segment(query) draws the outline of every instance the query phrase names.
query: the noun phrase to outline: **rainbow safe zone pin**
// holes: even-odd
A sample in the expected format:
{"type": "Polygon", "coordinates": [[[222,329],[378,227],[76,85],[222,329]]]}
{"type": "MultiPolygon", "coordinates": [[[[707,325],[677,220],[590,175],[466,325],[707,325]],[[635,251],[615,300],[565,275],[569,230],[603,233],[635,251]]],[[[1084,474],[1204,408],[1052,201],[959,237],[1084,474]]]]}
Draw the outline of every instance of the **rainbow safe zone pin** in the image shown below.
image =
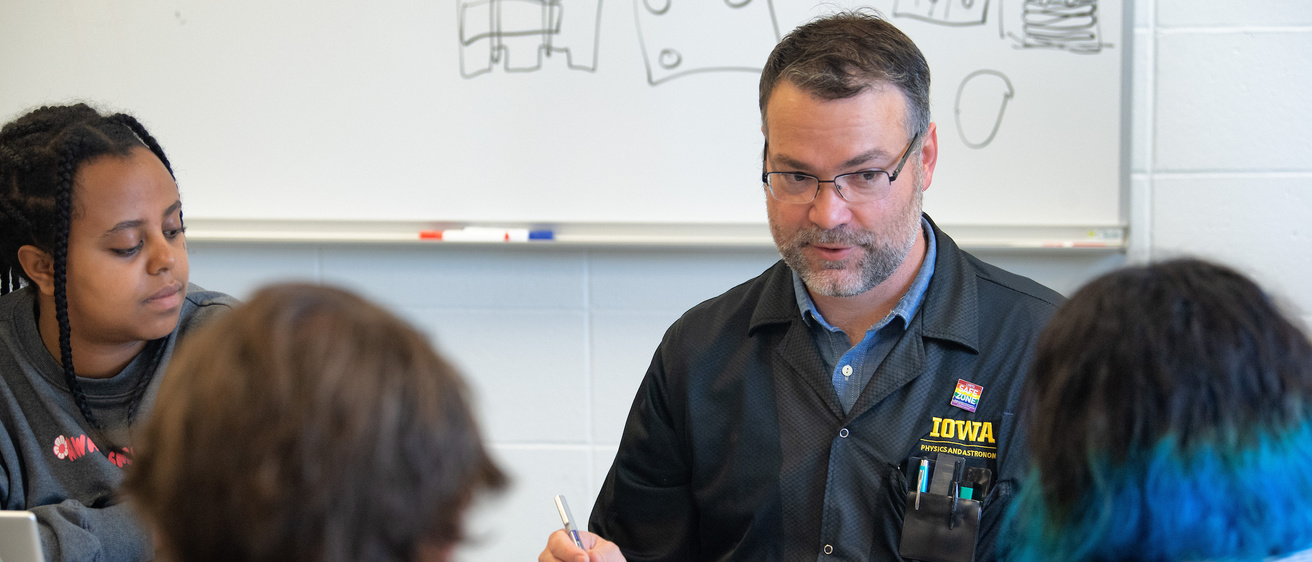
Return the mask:
{"type": "Polygon", "coordinates": [[[983,388],[982,386],[974,384],[963,379],[958,380],[951,403],[951,405],[973,413],[977,408],[983,388]]]}

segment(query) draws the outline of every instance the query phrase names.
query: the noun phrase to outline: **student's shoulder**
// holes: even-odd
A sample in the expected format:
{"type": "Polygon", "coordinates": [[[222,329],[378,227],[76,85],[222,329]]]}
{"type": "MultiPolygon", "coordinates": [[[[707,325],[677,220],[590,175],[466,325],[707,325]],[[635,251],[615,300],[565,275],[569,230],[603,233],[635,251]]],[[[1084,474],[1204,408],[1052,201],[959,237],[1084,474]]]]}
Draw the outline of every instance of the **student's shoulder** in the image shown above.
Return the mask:
{"type": "Polygon", "coordinates": [[[35,298],[33,294],[34,290],[29,287],[14,290],[0,297],[0,322],[7,324],[11,321],[11,318],[16,310],[30,310],[33,302],[35,298]]]}
{"type": "Polygon", "coordinates": [[[221,292],[208,290],[194,283],[189,283],[186,300],[193,306],[200,308],[216,307],[229,309],[234,308],[241,302],[231,296],[221,292]]]}
{"type": "MultiPolygon", "coordinates": [[[[36,319],[34,313],[34,306],[36,299],[36,288],[29,285],[0,296],[0,340],[8,347],[15,348],[24,347],[31,344],[31,339],[20,335],[36,331],[36,319]]],[[[36,339],[39,344],[39,335],[36,339]]]]}
{"type": "Polygon", "coordinates": [[[240,301],[226,294],[216,291],[207,290],[195,284],[189,284],[186,300],[184,303],[179,326],[179,331],[184,333],[226,313],[239,305],[240,301]]]}

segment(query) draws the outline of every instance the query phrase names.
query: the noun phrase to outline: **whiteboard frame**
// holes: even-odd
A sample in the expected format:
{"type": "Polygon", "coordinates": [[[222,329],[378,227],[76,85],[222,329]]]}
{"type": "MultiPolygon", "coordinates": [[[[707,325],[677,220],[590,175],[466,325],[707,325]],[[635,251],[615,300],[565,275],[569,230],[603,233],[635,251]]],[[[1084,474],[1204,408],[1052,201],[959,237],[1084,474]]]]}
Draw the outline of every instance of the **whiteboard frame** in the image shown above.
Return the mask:
{"type": "MultiPolygon", "coordinates": [[[[410,221],[276,221],[211,219],[187,219],[187,239],[196,242],[390,244],[416,244],[436,246],[628,247],[633,246],[737,248],[772,248],[774,244],[766,224],[660,223],[508,223],[488,224],[410,221]],[[445,241],[420,238],[420,232],[470,227],[519,228],[553,231],[554,239],[523,242],[445,241]]],[[[961,247],[971,249],[1028,250],[1072,250],[1125,251],[1126,229],[1121,225],[1055,225],[1037,226],[957,225],[939,225],[961,247]]]]}

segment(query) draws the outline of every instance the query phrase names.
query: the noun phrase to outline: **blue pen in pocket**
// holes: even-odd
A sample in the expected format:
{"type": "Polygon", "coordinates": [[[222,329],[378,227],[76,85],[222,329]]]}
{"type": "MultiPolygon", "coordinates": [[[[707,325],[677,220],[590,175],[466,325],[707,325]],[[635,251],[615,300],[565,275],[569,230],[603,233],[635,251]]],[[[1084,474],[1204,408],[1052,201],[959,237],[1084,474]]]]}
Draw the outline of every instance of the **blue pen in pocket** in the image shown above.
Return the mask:
{"type": "Polygon", "coordinates": [[[919,471],[917,481],[915,505],[915,509],[919,509],[920,503],[920,494],[927,491],[928,481],[929,463],[928,459],[921,459],[919,467],[919,471]]]}

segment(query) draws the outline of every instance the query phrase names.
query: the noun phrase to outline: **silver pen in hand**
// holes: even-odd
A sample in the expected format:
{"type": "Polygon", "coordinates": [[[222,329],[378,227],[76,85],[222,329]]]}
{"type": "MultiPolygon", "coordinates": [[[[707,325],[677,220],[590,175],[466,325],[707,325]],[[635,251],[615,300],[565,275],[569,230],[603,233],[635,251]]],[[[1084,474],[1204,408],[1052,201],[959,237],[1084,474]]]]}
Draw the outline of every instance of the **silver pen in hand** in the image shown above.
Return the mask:
{"type": "Polygon", "coordinates": [[[563,495],[555,495],[555,503],[567,534],[580,549],[584,549],[576,525],[565,498],[563,495]]]}

